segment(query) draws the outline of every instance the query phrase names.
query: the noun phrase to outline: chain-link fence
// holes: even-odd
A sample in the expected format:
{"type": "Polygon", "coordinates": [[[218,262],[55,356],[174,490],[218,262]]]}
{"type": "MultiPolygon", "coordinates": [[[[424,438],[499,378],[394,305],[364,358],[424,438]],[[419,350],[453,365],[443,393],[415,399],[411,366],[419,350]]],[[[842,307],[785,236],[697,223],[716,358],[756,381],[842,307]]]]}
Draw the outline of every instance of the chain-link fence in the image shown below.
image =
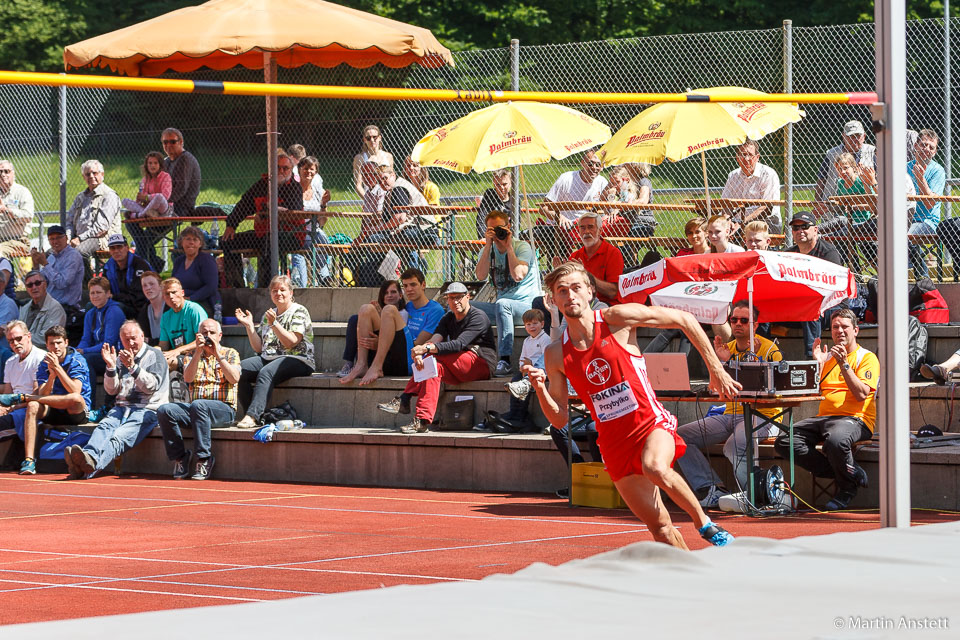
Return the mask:
{"type": "MultiPolygon", "coordinates": [[[[432,285],[453,278],[473,279],[478,241],[477,205],[492,183],[492,174],[463,175],[436,168],[418,174],[403,161],[423,134],[479,108],[474,104],[279,98],[279,144],[286,149],[299,143],[316,162],[318,180],[297,199],[289,189],[290,208],[320,208],[323,189],[330,190],[329,217],[281,215],[280,270],[293,274],[296,284],[344,285],[377,283],[382,274],[410,266],[422,267],[432,285]],[[356,171],[362,160],[384,161],[388,151],[397,175],[419,187],[409,203],[416,204],[425,196],[462,209],[430,217],[396,207],[407,200],[387,197],[386,215],[376,199],[360,195],[381,178],[356,171]],[[387,228],[402,221],[413,225],[405,231],[387,228]],[[380,140],[363,138],[379,132],[380,140]]],[[[85,158],[97,158],[106,166],[105,182],[123,198],[136,198],[146,153],[161,149],[161,133],[167,126],[182,130],[185,148],[198,159],[203,177],[196,202],[198,214],[220,216],[201,225],[211,237],[207,247],[225,250],[228,257],[223,285],[255,284],[257,267],[269,254],[267,228],[253,213],[264,206],[261,178],[266,172],[265,107],[263,98],[0,86],[0,98],[8,115],[0,124],[0,156],[13,160],[18,182],[32,190],[38,215],[28,237],[36,245],[39,225],[58,222],[62,211],[85,186],[78,166],[85,158]],[[244,242],[220,242],[228,223],[244,242]],[[65,96],[65,140],[60,139],[61,96],[65,96]],[[224,219],[239,202],[247,202],[229,221],[224,219]]],[[[774,92],[870,91],[875,87],[873,24],[662,36],[644,38],[454,53],[456,67],[439,69],[317,68],[279,69],[279,83],[429,88],[510,89],[513,82],[522,90],[680,92],[701,87],[732,85],[774,92]],[[517,55],[517,78],[511,75],[511,55],[517,55]]],[[[826,151],[840,144],[844,122],[858,119],[867,129],[867,144],[873,143],[867,106],[811,104],[802,122],[767,136],[760,142],[760,162],[772,167],[795,201],[812,201],[826,151]]],[[[937,160],[950,169],[947,96],[952,87],[951,64],[943,58],[945,39],[960,21],[925,20],[908,22],[908,126],[913,129],[930,128],[942,134],[937,160]]],[[[668,255],[685,246],[684,223],[698,213],[694,208],[651,211],[648,225],[611,226],[628,265],[640,263],[649,250],[668,255]]],[[[704,178],[698,157],[651,168],[652,203],[680,205],[704,196],[704,178]]],[[[580,155],[524,169],[522,185],[512,184],[534,210],[561,173],[580,169],[580,155]]],[[[720,196],[729,173],[737,168],[734,148],[706,151],[706,172],[712,196],[720,196]]],[[[570,105],[617,129],[645,107],[637,105],[570,105]]],[[[551,255],[562,255],[579,241],[563,232],[541,237],[557,244],[538,247],[545,268],[551,255]]],[[[238,70],[190,74],[194,79],[260,82],[262,71],[238,70]]],[[[154,234],[157,254],[169,271],[177,254],[171,235],[154,234]]],[[[536,214],[524,214],[520,223],[524,230],[533,224],[536,214]]]]}

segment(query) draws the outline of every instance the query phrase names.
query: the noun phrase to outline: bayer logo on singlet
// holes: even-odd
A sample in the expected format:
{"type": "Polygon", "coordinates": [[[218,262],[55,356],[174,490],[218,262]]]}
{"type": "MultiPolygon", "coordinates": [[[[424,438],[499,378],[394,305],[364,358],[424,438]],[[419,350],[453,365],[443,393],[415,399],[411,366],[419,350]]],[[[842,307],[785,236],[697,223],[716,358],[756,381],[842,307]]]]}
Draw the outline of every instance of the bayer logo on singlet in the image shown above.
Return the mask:
{"type": "Polygon", "coordinates": [[[604,358],[594,358],[587,366],[585,372],[586,377],[591,384],[600,385],[605,384],[609,379],[611,375],[611,366],[604,358]]]}

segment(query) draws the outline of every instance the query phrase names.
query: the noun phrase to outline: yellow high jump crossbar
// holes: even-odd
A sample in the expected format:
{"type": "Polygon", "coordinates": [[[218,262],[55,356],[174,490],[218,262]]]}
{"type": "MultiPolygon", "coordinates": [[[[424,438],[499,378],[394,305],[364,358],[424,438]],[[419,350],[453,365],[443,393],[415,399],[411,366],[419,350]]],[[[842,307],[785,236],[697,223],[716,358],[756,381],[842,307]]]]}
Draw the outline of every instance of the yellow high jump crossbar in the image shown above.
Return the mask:
{"type": "Polygon", "coordinates": [[[735,90],[708,95],[685,93],[628,93],[512,91],[390,88],[304,85],[125,77],[4,71],[0,71],[0,84],[9,84],[87,88],[101,88],[130,91],[232,95],[237,96],[270,96],[331,99],[398,100],[450,102],[484,102],[535,101],[556,103],[605,104],[640,104],[670,102],[755,102],[845,104],[872,104],[879,101],[876,92],[777,94],[758,95],[741,93],[735,90]]]}

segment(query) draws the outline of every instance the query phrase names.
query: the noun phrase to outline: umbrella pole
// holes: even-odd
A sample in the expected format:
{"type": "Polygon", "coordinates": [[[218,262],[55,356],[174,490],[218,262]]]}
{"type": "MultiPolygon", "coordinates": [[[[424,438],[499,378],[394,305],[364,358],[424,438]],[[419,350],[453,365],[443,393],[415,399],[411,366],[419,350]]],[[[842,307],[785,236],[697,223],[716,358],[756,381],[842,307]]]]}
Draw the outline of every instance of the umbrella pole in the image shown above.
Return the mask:
{"type": "Polygon", "coordinates": [[[752,275],[748,280],[747,289],[748,287],[748,317],[749,323],[748,327],[749,331],[749,344],[748,351],[753,351],[754,349],[755,338],[754,333],[755,329],[754,322],[754,306],[753,302],[754,290],[754,283],[752,275]]]}
{"type": "Polygon", "coordinates": [[[711,197],[709,192],[707,171],[705,159],[705,152],[701,150],[701,161],[705,192],[707,213],[707,220],[709,220],[712,215],[711,197]]]}
{"type": "MultiPolygon", "coordinates": [[[[270,268],[271,278],[279,274],[278,217],[278,177],[277,173],[278,159],[278,130],[277,96],[266,96],[267,129],[266,134],[268,150],[270,237],[270,268]]],[[[264,82],[268,84],[275,83],[277,78],[277,63],[271,52],[264,52],[264,82]]],[[[263,267],[258,266],[258,270],[263,267]]]]}

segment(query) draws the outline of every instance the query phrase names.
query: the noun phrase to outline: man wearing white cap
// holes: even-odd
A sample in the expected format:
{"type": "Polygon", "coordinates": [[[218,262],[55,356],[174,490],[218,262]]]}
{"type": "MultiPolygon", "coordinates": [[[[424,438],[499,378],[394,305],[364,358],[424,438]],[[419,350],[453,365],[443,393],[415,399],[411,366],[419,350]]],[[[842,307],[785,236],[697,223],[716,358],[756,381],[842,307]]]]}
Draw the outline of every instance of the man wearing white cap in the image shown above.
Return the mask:
{"type": "Polygon", "coordinates": [[[835,166],[836,161],[839,155],[845,152],[853,154],[856,161],[861,166],[876,170],[876,146],[865,143],[865,131],[860,121],[852,120],[844,125],[842,135],[842,143],[828,150],[819,171],[815,187],[815,212],[822,216],[828,206],[830,197],[836,195],[838,175],[835,166]]]}

